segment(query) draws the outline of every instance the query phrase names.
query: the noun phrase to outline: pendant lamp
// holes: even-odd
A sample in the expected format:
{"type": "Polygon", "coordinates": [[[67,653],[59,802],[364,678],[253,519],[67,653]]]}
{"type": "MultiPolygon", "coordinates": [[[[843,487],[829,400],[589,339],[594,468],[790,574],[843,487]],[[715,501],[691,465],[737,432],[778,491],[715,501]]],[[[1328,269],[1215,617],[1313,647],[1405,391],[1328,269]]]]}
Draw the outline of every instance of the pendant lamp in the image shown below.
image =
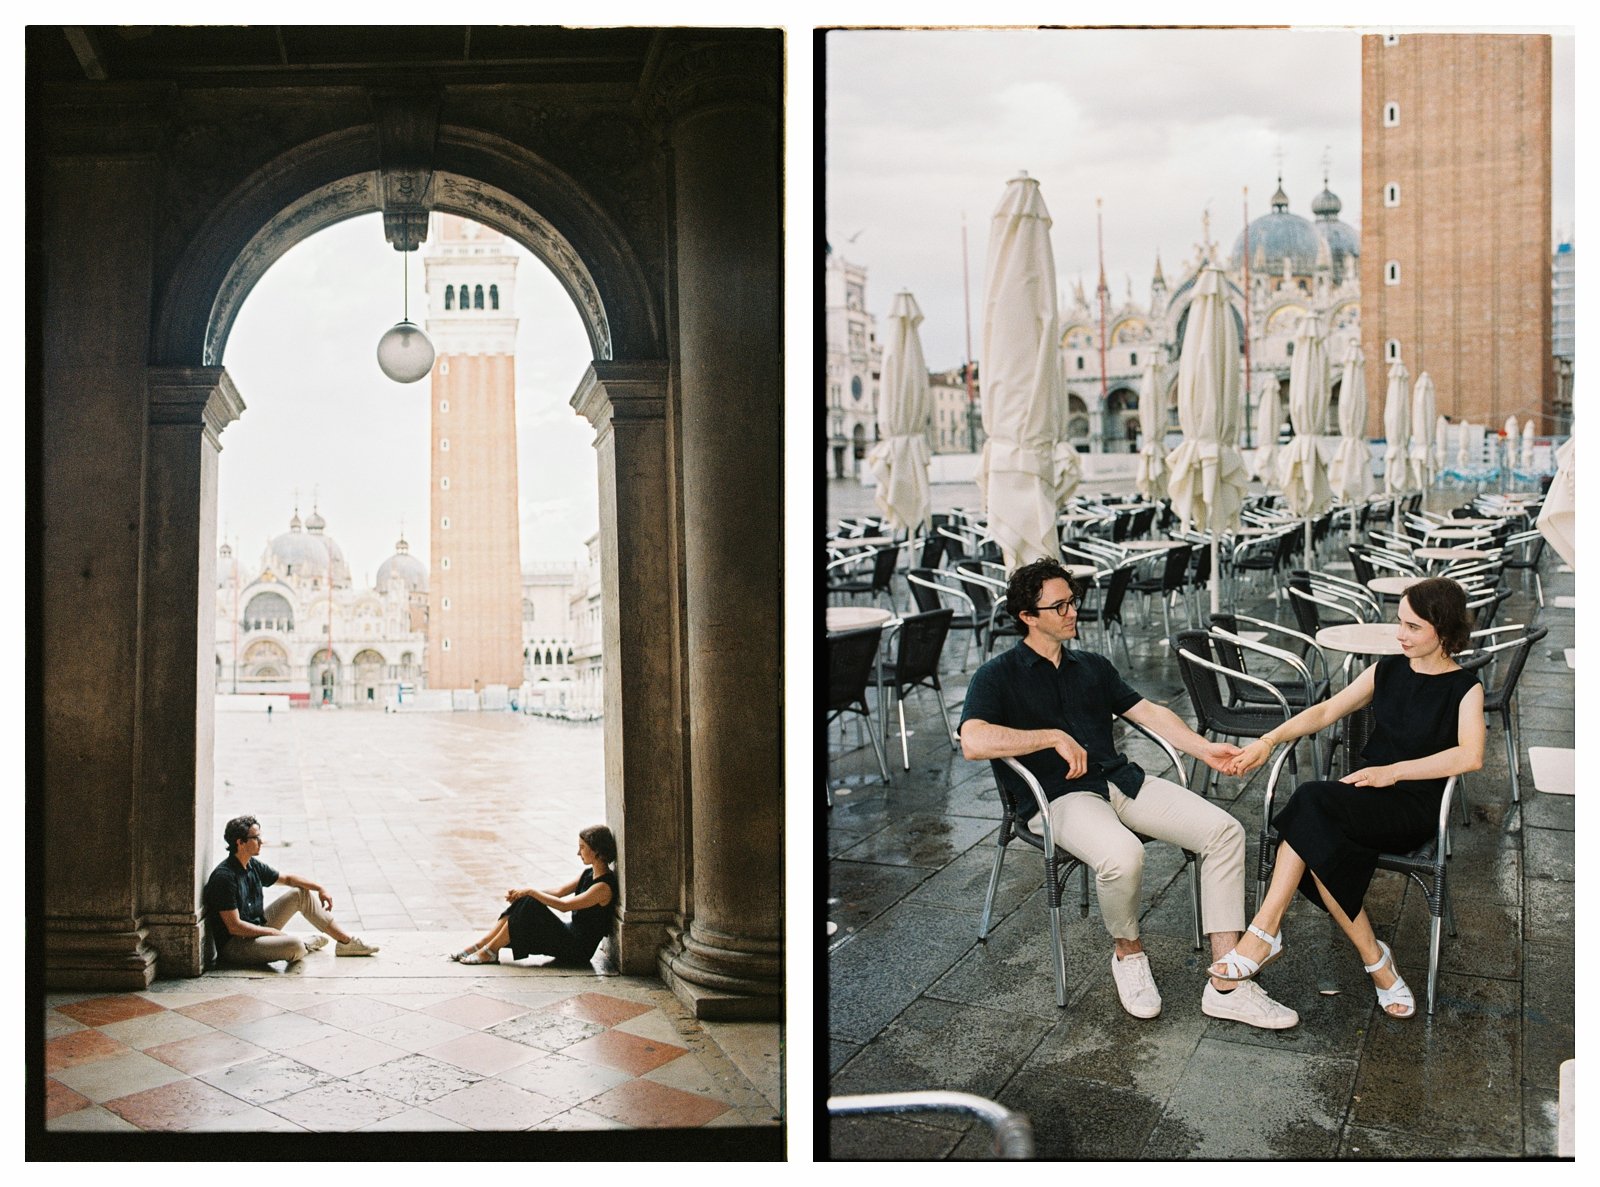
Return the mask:
{"type": "Polygon", "coordinates": [[[414,383],[430,373],[435,357],[433,344],[423,330],[408,319],[408,264],[409,252],[403,252],[403,319],[392,327],[381,337],[377,347],[377,359],[379,367],[388,378],[399,383],[414,383]]]}

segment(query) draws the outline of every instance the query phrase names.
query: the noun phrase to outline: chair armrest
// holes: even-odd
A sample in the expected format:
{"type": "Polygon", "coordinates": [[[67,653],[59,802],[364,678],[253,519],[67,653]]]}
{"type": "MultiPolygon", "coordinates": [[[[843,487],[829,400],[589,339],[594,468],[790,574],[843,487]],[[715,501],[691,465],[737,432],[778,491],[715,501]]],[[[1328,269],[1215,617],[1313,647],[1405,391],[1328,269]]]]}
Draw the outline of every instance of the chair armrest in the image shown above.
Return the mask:
{"type": "Polygon", "coordinates": [[[1285,650],[1237,636],[1219,627],[1212,627],[1208,633],[1231,643],[1240,649],[1263,654],[1294,670],[1300,677],[1304,686],[1307,708],[1314,702],[1315,682],[1308,667],[1300,658],[1285,650]]]}
{"type": "Polygon", "coordinates": [[[844,1116],[869,1113],[938,1111],[971,1114],[985,1122],[993,1132],[994,1151],[1001,1159],[1031,1159],[1035,1153],[1032,1125],[1024,1114],[1014,1112],[989,1099],[969,1093],[943,1090],[924,1090],[829,1097],[827,1104],[830,1116],[844,1116]]]}
{"type": "Polygon", "coordinates": [[[1275,632],[1289,636],[1303,643],[1316,657],[1321,666],[1323,680],[1331,680],[1331,672],[1325,652],[1316,642],[1314,638],[1294,629],[1276,623],[1239,614],[1235,614],[1236,621],[1243,623],[1247,622],[1270,633],[1275,632]]]}
{"type": "Polygon", "coordinates": [[[1270,694],[1277,701],[1286,721],[1293,716],[1283,692],[1269,681],[1246,672],[1240,672],[1195,655],[1186,649],[1180,648],[1177,654],[1202,667],[1221,675],[1230,680],[1239,680],[1254,684],[1270,694]]]}
{"type": "Polygon", "coordinates": [[[1158,734],[1137,722],[1125,717],[1121,717],[1123,723],[1159,746],[1165,753],[1172,768],[1176,771],[1180,785],[1187,788],[1188,783],[1178,751],[1172,744],[1158,734]]]}
{"type": "Polygon", "coordinates": [[[1036,777],[1014,757],[1006,757],[1002,761],[1022,778],[1034,796],[1043,826],[1043,838],[1047,853],[1051,854],[1055,853],[1053,837],[1048,816],[1048,801],[1036,777]]]}
{"type": "Polygon", "coordinates": [[[1279,753],[1271,765],[1263,797],[1263,828],[1269,828],[1271,824],[1271,806],[1275,797],[1275,791],[1282,769],[1293,749],[1293,743],[1282,745],[1279,753]]]}

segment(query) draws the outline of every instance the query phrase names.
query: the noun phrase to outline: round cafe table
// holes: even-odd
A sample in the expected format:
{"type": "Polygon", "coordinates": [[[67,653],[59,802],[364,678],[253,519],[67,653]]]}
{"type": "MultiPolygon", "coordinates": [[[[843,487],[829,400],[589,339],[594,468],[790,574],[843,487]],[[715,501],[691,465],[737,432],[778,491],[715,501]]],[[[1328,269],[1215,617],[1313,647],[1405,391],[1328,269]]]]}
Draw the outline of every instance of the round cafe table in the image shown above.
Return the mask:
{"type": "Polygon", "coordinates": [[[1481,540],[1489,538],[1493,532],[1482,528],[1464,527],[1452,526],[1427,529],[1426,535],[1429,540],[1481,540]]]}
{"type": "Polygon", "coordinates": [[[857,606],[828,606],[826,610],[826,628],[829,633],[834,633],[887,624],[894,618],[892,612],[877,607],[857,606]]]}
{"type": "Polygon", "coordinates": [[[1319,646],[1353,655],[1375,656],[1401,654],[1401,649],[1398,640],[1398,623],[1351,623],[1324,627],[1316,632],[1315,641],[1319,646]]]}
{"type": "Polygon", "coordinates": [[[894,538],[879,536],[865,536],[861,537],[830,537],[828,542],[830,546],[838,548],[851,548],[884,547],[895,543],[894,538]]]}
{"type": "Polygon", "coordinates": [[[1062,566],[1070,576],[1080,579],[1088,579],[1094,577],[1099,571],[1097,567],[1091,564],[1067,563],[1062,566]]]}
{"type": "Polygon", "coordinates": [[[1490,551],[1459,547],[1425,547],[1417,549],[1413,555],[1422,560],[1432,563],[1442,563],[1454,560],[1464,560],[1485,559],[1496,555],[1490,551]]]}
{"type": "Polygon", "coordinates": [[[1182,542],[1170,540],[1127,540],[1116,543],[1114,546],[1126,552],[1168,550],[1178,546],[1182,542]]]}
{"type": "Polygon", "coordinates": [[[1421,578],[1409,576],[1397,575],[1372,578],[1367,582],[1368,588],[1385,597],[1399,598],[1409,586],[1417,582],[1421,578]]]}

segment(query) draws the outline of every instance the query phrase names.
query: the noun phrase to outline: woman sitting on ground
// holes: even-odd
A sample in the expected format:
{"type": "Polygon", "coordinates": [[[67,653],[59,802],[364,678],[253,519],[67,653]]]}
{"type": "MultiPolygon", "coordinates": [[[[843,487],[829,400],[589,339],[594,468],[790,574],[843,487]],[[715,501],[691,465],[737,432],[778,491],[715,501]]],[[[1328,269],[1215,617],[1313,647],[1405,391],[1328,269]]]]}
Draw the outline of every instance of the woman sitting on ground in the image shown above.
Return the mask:
{"type": "Polygon", "coordinates": [[[580,831],[577,855],[587,866],[576,879],[555,890],[513,889],[506,893],[509,906],[485,937],[450,958],[466,964],[498,964],[500,948],[510,946],[515,960],[531,955],[552,955],[560,963],[587,964],[611,925],[617,890],[617,876],[611,865],[616,859],[616,844],[610,828],[596,824],[580,831]],[[571,911],[571,923],[563,921],[554,912],[571,911]]]}
{"type": "Polygon", "coordinates": [[[1409,585],[1399,604],[1398,638],[1403,654],[1381,658],[1330,700],[1314,704],[1244,749],[1233,761],[1227,773],[1241,776],[1264,764],[1275,746],[1314,733],[1371,704],[1374,716],[1373,731],[1359,759],[1367,764],[1338,780],[1303,782],[1273,820],[1281,839],[1270,885],[1257,914],[1238,945],[1210,968],[1212,976],[1225,980],[1248,980],[1282,952],[1281,923],[1297,888],[1330,914],[1356,948],[1375,985],[1380,1008],[1400,1019],[1415,1014],[1414,995],[1396,970],[1389,945],[1377,939],[1362,904],[1380,852],[1408,852],[1435,835],[1444,785],[1448,777],[1481,768],[1484,748],[1483,690],[1475,674],[1463,670],[1453,658],[1468,642],[1470,624],[1463,587],[1446,578],[1428,578],[1409,585]]]}

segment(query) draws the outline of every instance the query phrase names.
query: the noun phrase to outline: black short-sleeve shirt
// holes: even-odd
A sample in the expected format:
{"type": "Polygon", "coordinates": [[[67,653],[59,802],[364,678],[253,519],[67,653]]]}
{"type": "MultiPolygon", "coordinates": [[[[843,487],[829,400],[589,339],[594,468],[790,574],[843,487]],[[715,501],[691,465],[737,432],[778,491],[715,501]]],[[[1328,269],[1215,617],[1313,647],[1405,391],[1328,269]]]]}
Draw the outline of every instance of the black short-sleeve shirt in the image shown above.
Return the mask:
{"type": "Polygon", "coordinates": [[[260,926],[266,926],[263,897],[264,887],[274,885],[280,876],[275,869],[255,857],[250,860],[247,867],[243,867],[230,855],[213,870],[206,883],[203,900],[208,921],[220,926],[220,911],[237,910],[241,920],[260,926]]]}
{"type": "Polygon", "coordinates": [[[1085,775],[1075,780],[1066,779],[1067,763],[1052,747],[1017,759],[1039,780],[1049,801],[1074,791],[1090,791],[1109,799],[1108,783],[1115,784],[1124,795],[1135,798],[1144,778],[1144,770],[1115,750],[1112,719],[1145,699],[1124,681],[1110,661],[1093,652],[1062,649],[1059,667],[1020,640],[1007,651],[990,659],[974,673],[966,694],[961,721],[976,720],[1013,729],[1063,729],[1086,749],[1089,766],[1085,775]]]}

